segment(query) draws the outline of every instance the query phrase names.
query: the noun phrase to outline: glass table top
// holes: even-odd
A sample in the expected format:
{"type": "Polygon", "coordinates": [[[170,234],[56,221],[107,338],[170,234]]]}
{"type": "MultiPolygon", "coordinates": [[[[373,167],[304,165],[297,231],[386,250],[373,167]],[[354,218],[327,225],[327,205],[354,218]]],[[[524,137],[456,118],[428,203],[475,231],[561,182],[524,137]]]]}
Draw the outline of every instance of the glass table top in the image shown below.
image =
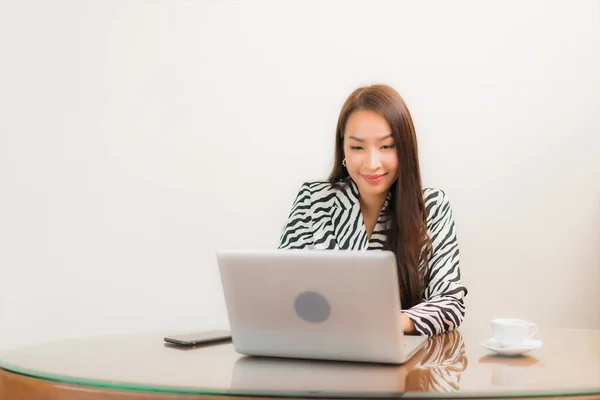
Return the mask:
{"type": "Polygon", "coordinates": [[[431,338],[423,349],[405,364],[400,366],[376,364],[250,357],[237,354],[230,342],[189,349],[172,347],[163,341],[164,334],[141,334],[93,337],[50,342],[0,352],[0,367],[10,371],[48,380],[94,387],[183,394],[326,397],[511,397],[578,395],[600,395],[600,331],[586,330],[541,330],[536,337],[544,342],[542,347],[523,356],[511,357],[495,356],[479,344],[490,337],[489,330],[461,330],[431,338]]]}

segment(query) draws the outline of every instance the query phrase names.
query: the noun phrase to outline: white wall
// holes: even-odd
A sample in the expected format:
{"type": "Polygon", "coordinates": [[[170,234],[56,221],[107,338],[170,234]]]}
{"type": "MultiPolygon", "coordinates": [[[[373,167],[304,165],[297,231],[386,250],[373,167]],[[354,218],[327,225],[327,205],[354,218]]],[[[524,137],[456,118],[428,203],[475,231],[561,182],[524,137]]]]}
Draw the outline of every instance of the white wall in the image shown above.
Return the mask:
{"type": "Polygon", "coordinates": [[[274,247],[297,188],[303,180],[326,176],[331,164],[335,121],[344,98],[358,85],[385,81],[400,90],[414,116],[420,141],[425,185],[445,188],[453,203],[461,246],[463,279],[470,289],[466,326],[486,325],[490,317],[509,314],[533,319],[543,327],[600,328],[600,41],[600,9],[598,1],[361,1],[90,1],[0,1],[0,348],[57,338],[118,332],[190,330],[228,326],[213,252],[220,247],[274,247]]]}

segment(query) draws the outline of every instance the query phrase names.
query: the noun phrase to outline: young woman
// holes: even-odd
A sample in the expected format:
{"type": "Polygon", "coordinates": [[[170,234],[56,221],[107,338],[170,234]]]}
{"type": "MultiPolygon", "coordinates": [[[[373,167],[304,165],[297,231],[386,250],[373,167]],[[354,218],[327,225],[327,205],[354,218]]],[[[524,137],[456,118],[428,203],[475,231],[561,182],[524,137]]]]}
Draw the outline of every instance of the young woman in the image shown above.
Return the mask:
{"type": "Polygon", "coordinates": [[[336,131],[334,165],[328,180],[305,182],[299,191],[280,239],[279,249],[390,250],[396,254],[401,302],[401,318],[404,332],[430,336],[454,330],[461,324],[465,311],[463,298],[467,295],[467,290],[460,282],[459,251],[453,216],[447,196],[441,189],[422,188],[416,135],[411,116],[402,98],[394,89],[384,85],[373,85],[355,90],[346,101],[340,113],[336,131]]]}

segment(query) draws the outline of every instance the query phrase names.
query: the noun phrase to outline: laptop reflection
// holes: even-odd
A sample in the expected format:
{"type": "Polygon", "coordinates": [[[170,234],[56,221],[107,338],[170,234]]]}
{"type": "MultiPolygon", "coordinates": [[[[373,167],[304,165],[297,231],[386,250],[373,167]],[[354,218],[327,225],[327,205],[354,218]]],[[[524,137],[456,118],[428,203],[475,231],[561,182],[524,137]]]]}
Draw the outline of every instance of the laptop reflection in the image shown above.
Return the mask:
{"type": "Polygon", "coordinates": [[[232,393],[259,393],[263,395],[282,393],[295,393],[307,395],[318,392],[337,393],[391,393],[404,392],[408,374],[411,370],[426,354],[424,347],[403,365],[313,360],[244,356],[238,359],[234,366],[231,388],[232,393]]]}
{"type": "Polygon", "coordinates": [[[458,391],[461,376],[468,364],[465,352],[465,344],[459,332],[455,331],[429,339],[426,345],[405,363],[401,365],[330,361],[244,356],[238,359],[234,366],[231,388],[231,393],[272,395],[283,394],[290,395],[294,394],[308,396],[324,392],[333,395],[388,394],[425,391],[432,392],[449,392],[458,391]]]}

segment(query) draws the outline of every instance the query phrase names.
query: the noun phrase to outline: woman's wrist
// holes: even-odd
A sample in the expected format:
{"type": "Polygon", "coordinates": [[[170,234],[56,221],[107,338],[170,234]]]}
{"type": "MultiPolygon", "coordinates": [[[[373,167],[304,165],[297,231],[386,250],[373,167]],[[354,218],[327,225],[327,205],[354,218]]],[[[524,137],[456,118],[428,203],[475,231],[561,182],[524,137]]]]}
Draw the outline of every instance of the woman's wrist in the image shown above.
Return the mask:
{"type": "Polygon", "coordinates": [[[411,320],[407,314],[403,313],[401,313],[401,318],[402,322],[403,330],[406,333],[412,333],[415,329],[413,321],[411,320]]]}

